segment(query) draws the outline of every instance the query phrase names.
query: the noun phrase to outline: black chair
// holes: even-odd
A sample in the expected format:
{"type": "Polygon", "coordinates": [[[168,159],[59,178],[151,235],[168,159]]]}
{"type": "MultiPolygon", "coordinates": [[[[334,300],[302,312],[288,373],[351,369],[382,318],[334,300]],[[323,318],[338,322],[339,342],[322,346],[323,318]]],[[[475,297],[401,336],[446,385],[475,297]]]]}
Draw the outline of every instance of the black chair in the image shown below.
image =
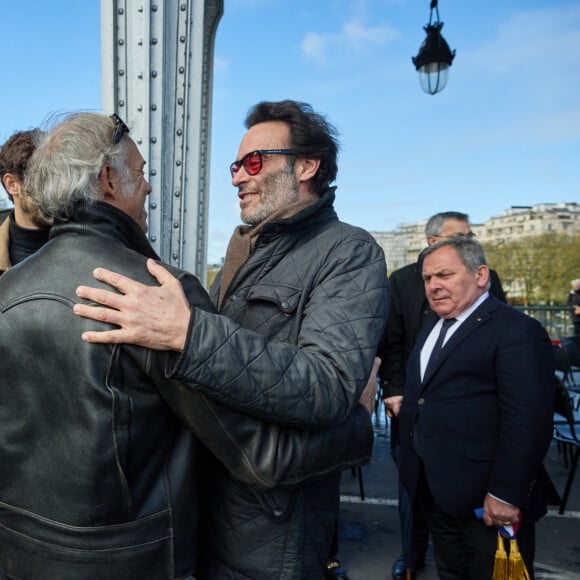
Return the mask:
{"type": "Polygon", "coordinates": [[[362,466],[356,466],[358,467],[353,467],[351,468],[351,472],[353,477],[358,477],[359,488],[360,498],[361,496],[361,501],[365,501],[365,495],[363,477],[362,470],[362,466]]]}
{"type": "Polygon", "coordinates": [[[554,363],[555,369],[557,373],[561,373],[561,377],[564,383],[567,383],[570,379],[570,375],[572,371],[571,364],[568,355],[567,351],[562,345],[561,341],[557,344],[553,344],[553,349],[554,363]]]}
{"type": "Polygon", "coordinates": [[[580,337],[562,337],[560,346],[554,345],[554,356],[555,370],[562,373],[562,380],[567,389],[572,393],[575,400],[575,408],[580,410],[580,387],[575,379],[574,373],[580,372],[580,337]]]}
{"type": "Polygon", "coordinates": [[[555,413],[563,417],[565,421],[560,421],[555,418],[553,439],[557,442],[559,449],[563,455],[564,465],[568,470],[568,475],[563,493],[560,498],[559,507],[559,513],[563,514],[565,510],[575,476],[580,456],[580,441],[577,436],[576,429],[580,427],[579,414],[574,411],[572,400],[567,389],[560,378],[555,376],[556,383],[554,407],[555,413]]]}

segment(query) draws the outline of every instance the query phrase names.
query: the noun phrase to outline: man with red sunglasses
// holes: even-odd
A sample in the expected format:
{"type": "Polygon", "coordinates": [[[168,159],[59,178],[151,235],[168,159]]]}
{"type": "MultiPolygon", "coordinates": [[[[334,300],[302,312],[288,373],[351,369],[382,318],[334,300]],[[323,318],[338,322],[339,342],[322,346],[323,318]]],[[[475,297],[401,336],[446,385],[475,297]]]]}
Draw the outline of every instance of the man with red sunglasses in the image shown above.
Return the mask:
{"type": "MultiPolygon", "coordinates": [[[[180,382],[238,410],[272,422],[313,431],[343,422],[356,406],[371,370],[388,311],[388,284],[384,254],[368,232],[339,221],[333,208],[338,148],[335,129],[307,104],[290,101],[259,103],[249,112],[237,159],[229,168],[239,197],[242,221],[230,240],[224,265],[209,292],[220,313],[210,313],[189,306],[177,279],[150,260],[148,267],[161,286],[149,287],[99,267],[94,276],[120,290],[122,294],[84,287],[77,288],[77,295],[109,307],[74,306],[76,314],[117,325],[116,330],[83,333],[83,339],[90,342],[129,343],[178,352],[167,372],[180,382]]],[[[323,578],[336,527],[341,464],[331,475],[306,477],[300,484],[265,488],[245,485],[216,461],[212,469],[202,536],[205,540],[199,577],[205,580],[232,578],[290,579],[323,578]]],[[[264,448],[263,460],[267,465],[272,452],[264,448]]]]}

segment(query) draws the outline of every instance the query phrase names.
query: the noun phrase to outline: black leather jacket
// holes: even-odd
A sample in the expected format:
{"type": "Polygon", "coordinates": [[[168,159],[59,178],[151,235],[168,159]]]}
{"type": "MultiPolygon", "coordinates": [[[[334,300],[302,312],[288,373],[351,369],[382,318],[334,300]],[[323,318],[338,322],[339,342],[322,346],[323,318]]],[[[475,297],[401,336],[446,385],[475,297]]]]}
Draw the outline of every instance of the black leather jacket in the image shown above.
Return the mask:
{"type": "MultiPolygon", "coordinates": [[[[273,421],[314,431],[328,425],[344,425],[366,383],[388,312],[388,284],[384,254],[368,232],[338,221],[333,208],[334,192],[331,188],[317,202],[295,216],[267,224],[258,237],[253,252],[234,277],[224,298],[220,316],[196,310],[184,352],[177,364],[174,376],[189,384],[197,384],[211,398],[273,421]],[[210,380],[219,375],[219,388],[210,380]]],[[[255,490],[217,466],[214,472],[203,535],[208,547],[203,551],[202,580],[249,579],[318,579],[323,575],[338,508],[339,472],[316,478],[289,490],[276,485],[270,490],[255,490]]],[[[303,449],[295,461],[322,460],[324,455],[303,449]]],[[[214,300],[219,292],[220,276],[210,291],[214,300]]]]}
{"type": "MultiPolygon", "coordinates": [[[[204,474],[201,439],[242,479],[254,487],[288,484],[353,461],[354,449],[361,446],[370,454],[372,439],[367,412],[361,407],[343,430],[327,430],[307,439],[304,432],[279,429],[250,418],[244,421],[232,409],[223,410],[205,397],[166,378],[167,355],[138,347],[86,344],[80,339],[82,331],[104,326],[78,317],[72,312],[78,284],[98,285],[91,270],[102,265],[148,284],[156,284],[144,268],[147,257],[157,258],[139,227],[128,216],[108,204],[98,203],[87,207],[79,203],[70,221],[53,226],[50,242],[30,258],[8,271],[0,281],[0,571],[17,579],[54,578],[60,580],[142,580],[185,578],[196,571],[199,478],[204,474]],[[295,466],[295,457],[304,444],[327,451],[322,461],[295,466]],[[343,443],[344,433],[354,442],[343,443]],[[176,410],[189,425],[176,418],[176,410]]],[[[193,276],[176,271],[191,304],[199,309],[213,310],[209,297],[193,276]]]]}
{"type": "Polygon", "coordinates": [[[197,517],[196,441],[189,430],[178,421],[155,387],[163,372],[164,356],[141,348],[109,345],[89,345],[81,340],[82,331],[100,325],[74,316],[75,289],[78,284],[96,285],[91,273],[96,266],[110,267],[152,285],[154,281],[145,270],[146,257],[157,257],[139,228],[128,216],[111,206],[99,203],[88,208],[79,204],[71,221],[54,225],[51,241],[33,256],[8,271],[0,280],[0,378],[0,421],[2,428],[0,455],[0,566],[8,576],[20,579],[53,578],[61,580],[138,578],[173,579],[194,573],[197,517]]]}

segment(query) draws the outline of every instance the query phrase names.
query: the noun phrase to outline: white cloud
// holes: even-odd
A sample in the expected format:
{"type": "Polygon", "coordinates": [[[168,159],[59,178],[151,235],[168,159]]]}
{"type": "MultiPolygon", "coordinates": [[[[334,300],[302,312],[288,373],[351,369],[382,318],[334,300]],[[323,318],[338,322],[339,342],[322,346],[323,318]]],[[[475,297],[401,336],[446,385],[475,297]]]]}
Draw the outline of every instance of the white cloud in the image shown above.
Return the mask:
{"type": "Polygon", "coordinates": [[[342,29],[336,33],[325,34],[314,32],[307,33],[302,43],[302,51],[307,60],[320,64],[334,63],[357,58],[391,42],[398,37],[398,32],[388,24],[384,24],[372,27],[366,26],[356,21],[351,21],[343,24],[342,29]]]}

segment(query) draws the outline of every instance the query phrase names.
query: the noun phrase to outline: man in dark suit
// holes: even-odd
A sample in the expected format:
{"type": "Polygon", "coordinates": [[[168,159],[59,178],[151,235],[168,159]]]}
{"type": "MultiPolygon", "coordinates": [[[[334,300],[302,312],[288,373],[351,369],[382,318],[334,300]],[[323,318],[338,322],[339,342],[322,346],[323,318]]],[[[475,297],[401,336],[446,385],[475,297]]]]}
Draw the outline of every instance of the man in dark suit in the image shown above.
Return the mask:
{"type": "Polygon", "coordinates": [[[469,237],[454,237],[437,243],[424,250],[422,270],[427,298],[438,319],[424,328],[417,339],[407,365],[405,395],[400,411],[401,456],[400,479],[410,497],[421,503],[427,515],[433,539],[438,575],[443,580],[488,580],[492,576],[497,533],[495,526],[519,524],[518,537],[521,552],[529,571],[533,573],[535,521],[546,512],[546,503],[541,477],[543,460],[551,439],[553,398],[553,364],[550,338],[539,323],[499,301],[489,293],[490,275],[481,246],[469,237]],[[436,342],[444,325],[449,327],[438,356],[436,342]],[[477,519],[473,511],[483,506],[483,522],[477,519]],[[429,360],[433,353],[435,362],[429,360]]]}
{"type": "MultiPolygon", "coordinates": [[[[393,457],[398,466],[399,456],[399,423],[396,416],[402,400],[405,381],[405,366],[421,327],[436,317],[431,309],[427,300],[422,275],[422,258],[420,254],[418,261],[393,272],[390,277],[391,298],[389,315],[386,329],[378,356],[383,360],[379,373],[381,378],[383,398],[387,410],[391,415],[391,447],[393,457]]],[[[421,510],[421,506],[412,506],[405,490],[400,485],[399,492],[399,508],[403,553],[392,565],[392,576],[393,580],[404,580],[409,570],[414,577],[415,571],[424,570],[429,534],[425,515],[421,510]]],[[[448,211],[438,213],[430,217],[425,226],[426,243],[430,246],[442,240],[460,236],[473,237],[468,214],[456,211],[448,211]]],[[[490,270],[491,282],[491,291],[495,297],[505,302],[506,298],[498,276],[495,271],[490,270]]]]}

